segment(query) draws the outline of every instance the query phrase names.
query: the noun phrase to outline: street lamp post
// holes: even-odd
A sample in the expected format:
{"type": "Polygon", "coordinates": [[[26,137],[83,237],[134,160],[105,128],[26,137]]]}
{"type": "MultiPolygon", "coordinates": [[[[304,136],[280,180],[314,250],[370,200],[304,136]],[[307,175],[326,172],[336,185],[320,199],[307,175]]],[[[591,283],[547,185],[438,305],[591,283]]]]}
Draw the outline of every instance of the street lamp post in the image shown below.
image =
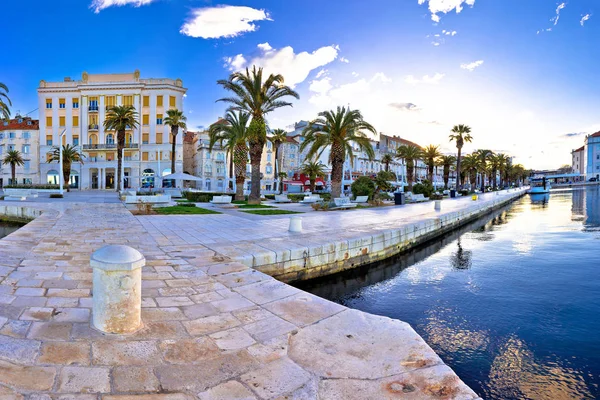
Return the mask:
{"type": "Polygon", "coordinates": [[[63,138],[66,133],[66,129],[64,129],[62,133],[59,136],[59,165],[60,163],[59,172],[59,192],[62,196],[64,194],[63,185],[64,187],[63,176],[63,150],[62,146],[63,138]]]}

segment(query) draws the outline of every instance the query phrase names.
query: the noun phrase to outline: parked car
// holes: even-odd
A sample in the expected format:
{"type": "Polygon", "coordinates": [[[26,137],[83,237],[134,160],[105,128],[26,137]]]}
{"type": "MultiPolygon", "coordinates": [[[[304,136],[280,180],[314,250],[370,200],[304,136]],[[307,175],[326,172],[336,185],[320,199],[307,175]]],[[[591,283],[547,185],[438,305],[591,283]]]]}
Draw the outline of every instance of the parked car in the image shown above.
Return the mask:
{"type": "Polygon", "coordinates": [[[589,179],[589,182],[596,182],[597,180],[597,178],[595,177],[593,177],[589,179]]]}

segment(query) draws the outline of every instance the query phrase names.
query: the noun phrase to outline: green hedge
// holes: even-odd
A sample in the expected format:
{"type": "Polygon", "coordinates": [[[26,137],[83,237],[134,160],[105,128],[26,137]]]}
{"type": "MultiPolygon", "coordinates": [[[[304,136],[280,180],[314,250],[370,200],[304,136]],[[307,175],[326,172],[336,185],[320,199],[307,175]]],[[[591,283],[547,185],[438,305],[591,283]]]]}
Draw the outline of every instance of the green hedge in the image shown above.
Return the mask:
{"type": "Polygon", "coordinates": [[[232,196],[235,201],[235,197],[233,193],[225,193],[203,192],[184,192],[183,194],[185,198],[193,202],[210,202],[214,196],[224,196],[222,195],[232,196]]]}
{"type": "Polygon", "coordinates": [[[265,197],[266,199],[271,200],[275,200],[275,194],[266,194],[265,197]]]}
{"type": "Polygon", "coordinates": [[[18,184],[16,185],[5,185],[4,188],[11,189],[44,189],[57,190],[59,189],[59,185],[47,184],[18,184]]]}

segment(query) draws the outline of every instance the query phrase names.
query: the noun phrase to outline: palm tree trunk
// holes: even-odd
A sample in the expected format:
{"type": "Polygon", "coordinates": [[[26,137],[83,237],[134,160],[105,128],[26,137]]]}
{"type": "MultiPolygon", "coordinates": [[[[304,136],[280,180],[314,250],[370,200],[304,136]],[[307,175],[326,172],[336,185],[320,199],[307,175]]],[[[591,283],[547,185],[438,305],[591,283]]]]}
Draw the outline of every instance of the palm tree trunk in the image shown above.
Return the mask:
{"type": "Polygon", "coordinates": [[[260,174],[260,167],[262,154],[266,139],[266,126],[263,117],[254,115],[248,128],[251,168],[251,192],[248,200],[248,204],[260,204],[261,179],[260,174]]]}
{"type": "Polygon", "coordinates": [[[244,191],[245,175],[244,174],[236,176],[236,187],[235,200],[238,201],[242,201],[245,199],[244,195],[244,191]]]}
{"type": "Polygon", "coordinates": [[[117,167],[116,192],[119,192],[121,187],[121,178],[123,151],[125,144],[125,131],[120,129],[117,133],[117,161],[118,159],[117,167]]]}
{"type": "Polygon", "coordinates": [[[70,179],[71,165],[70,163],[63,160],[63,172],[62,170],[63,176],[63,180],[65,183],[65,187],[66,185],[67,192],[70,192],[70,179]]]}
{"type": "Polygon", "coordinates": [[[433,180],[434,166],[433,164],[429,164],[428,167],[428,178],[431,184],[433,184],[433,180]]]}
{"type": "Polygon", "coordinates": [[[412,193],[414,174],[414,164],[410,163],[407,162],[407,171],[408,191],[412,193]]]}
{"type": "MultiPolygon", "coordinates": [[[[229,177],[230,181],[229,186],[230,184],[230,189],[233,189],[233,179],[234,175],[233,166],[233,156],[230,156],[229,161],[229,177]]],[[[237,180],[236,181],[237,183],[237,180]]]]}
{"type": "Polygon", "coordinates": [[[481,192],[484,193],[485,193],[485,179],[486,175],[485,172],[482,172],[481,175],[481,192]]]}
{"type": "Polygon", "coordinates": [[[12,185],[16,185],[16,165],[15,163],[11,163],[11,183],[12,185]]]}
{"type": "Polygon", "coordinates": [[[457,172],[456,185],[456,189],[459,190],[461,189],[461,168],[460,170],[461,162],[461,147],[458,147],[457,162],[457,172]]]}
{"type": "Polygon", "coordinates": [[[171,129],[172,142],[171,159],[171,172],[172,174],[176,173],[175,167],[176,157],[176,140],[178,133],[178,127],[174,125],[171,129]]]}
{"type": "Polygon", "coordinates": [[[313,193],[314,193],[315,187],[315,179],[309,179],[310,181],[310,192],[313,193]]]}
{"type": "Polygon", "coordinates": [[[331,195],[332,199],[340,197],[342,190],[343,167],[344,163],[345,156],[343,147],[338,143],[333,143],[331,150],[332,171],[331,172],[331,195]]]}
{"type": "Polygon", "coordinates": [[[245,144],[236,144],[234,148],[234,152],[233,157],[234,161],[236,185],[236,189],[235,200],[244,200],[244,186],[246,175],[247,152],[248,152],[246,145],[245,144]]]}

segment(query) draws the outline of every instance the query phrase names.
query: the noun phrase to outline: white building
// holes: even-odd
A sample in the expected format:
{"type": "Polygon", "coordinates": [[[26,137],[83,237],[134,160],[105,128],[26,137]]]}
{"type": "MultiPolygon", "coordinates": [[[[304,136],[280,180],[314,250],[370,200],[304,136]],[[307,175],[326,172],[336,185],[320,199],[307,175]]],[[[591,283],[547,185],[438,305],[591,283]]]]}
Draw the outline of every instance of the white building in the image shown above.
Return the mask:
{"type": "Polygon", "coordinates": [[[586,136],[585,141],[584,157],[585,171],[585,175],[587,180],[594,178],[600,181],[600,132],[596,132],[596,133],[586,136]]]}
{"type": "Polygon", "coordinates": [[[2,121],[0,121],[0,188],[11,183],[24,184],[38,183],[40,178],[39,171],[39,121],[17,115],[14,119],[2,121]],[[11,167],[9,164],[5,165],[1,162],[9,150],[16,150],[20,152],[24,162],[24,166],[17,166],[15,178],[17,182],[10,182],[11,178],[11,167]]]}
{"type": "Polygon", "coordinates": [[[579,147],[581,148],[576,149],[571,152],[572,158],[572,171],[573,173],[577,173],[581,175],[585,175],[584,153],[585,147],[585,146],[579,147]]]}
{"type": "MultiPolygon", "coordinates": [[[[61,132],[65,132],[62,143],[78,146],[85,156],[83,165],[73,165],[70,182],[71,187],[85,189],[115,189],[117,161],[116,152],[116,132],[104,130],[103,124],[109,107],[117,105],[133,105],[139,115],[139,127],[127,131],[123,165],[126,187],[153,187],[162,185],[157,177],[171,174],[171,142],[170,127],[164,124],[167,110],[175,108],[184,110],[183,99],[186,91],[180,79],[141,79],[139,70],[132,73],[116,74],[88,74],[84,72],[80,81],[65,78],[63,82],[47,82],[42,80],[38,89],[41,143],[40,150],[40,178],[42,182],[58,183],[58,163],[47,163],[47,157],[53,147],[59,145],[61,132]]],[[[183,135],[181,131],[176,140],[176,172],[183,172],[183,135]]]]}

